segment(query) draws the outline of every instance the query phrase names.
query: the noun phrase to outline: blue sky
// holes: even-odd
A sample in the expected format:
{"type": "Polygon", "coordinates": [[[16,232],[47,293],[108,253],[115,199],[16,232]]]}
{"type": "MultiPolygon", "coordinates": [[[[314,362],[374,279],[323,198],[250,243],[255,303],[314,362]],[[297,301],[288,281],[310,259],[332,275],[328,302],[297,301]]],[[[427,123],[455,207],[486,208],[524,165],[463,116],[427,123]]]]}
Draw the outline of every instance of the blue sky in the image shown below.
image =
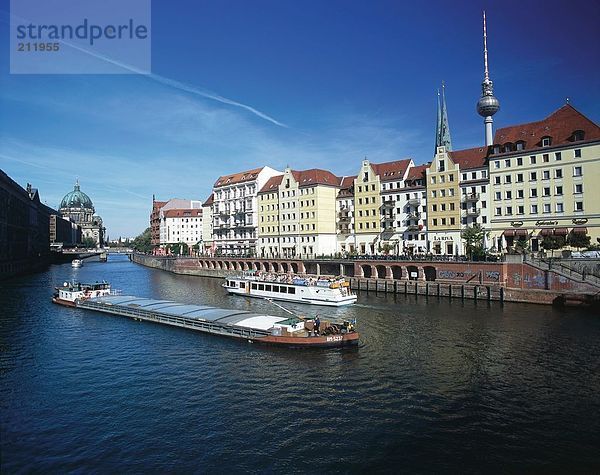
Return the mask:
{"type": "MultiPolygon", "coordinates": [[[[147,227],[152,195],[164,200],[172,197],[206,199],[217,176],[266,164],[282,170],[287,164],[297,169],[321,167],[340,175],[355,174],[363,157],[378,162],[411,157],[419,164],[431,159],[434,138],[436,89],[445,80],[451,133],[455,150],[483,144],[483,120],[474,112],[483,75],[481,10],[487,9],[491,77],[502,108],[495,118],[496,127],[541,119],[562,105],[568,95],[573,105],[597,123],[600,118],[600,31],[600,3],[585,1],[422,2],[376,1],[152,1],[152,76],[128,75],[9,75],[8,54],[0,55],[0,167],[22,186],[29,182],[40,189],[42,200],[55,208],[78,176],[83,190],[90,195],[111,236],[134,236],[147,227]],[[217,95],[258,111],[212,99],[208,95],[217,95]]],[[[8,25],[0,22],[0,47],[8,53],[8,25]]]]}

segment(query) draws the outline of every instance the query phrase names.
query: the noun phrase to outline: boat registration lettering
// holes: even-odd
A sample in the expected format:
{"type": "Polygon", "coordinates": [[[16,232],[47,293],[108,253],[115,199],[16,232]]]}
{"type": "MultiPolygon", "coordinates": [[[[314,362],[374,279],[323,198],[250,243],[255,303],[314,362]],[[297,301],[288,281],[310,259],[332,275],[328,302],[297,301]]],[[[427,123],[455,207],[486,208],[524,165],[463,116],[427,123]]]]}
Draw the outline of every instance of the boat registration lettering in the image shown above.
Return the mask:
{"type": "Polygon", "coordinates": [[[342,341],[343,337],[340,335],[337,335],[333,336],[327,336],[326,339],[327,342],[333,342],[342,341]]]}

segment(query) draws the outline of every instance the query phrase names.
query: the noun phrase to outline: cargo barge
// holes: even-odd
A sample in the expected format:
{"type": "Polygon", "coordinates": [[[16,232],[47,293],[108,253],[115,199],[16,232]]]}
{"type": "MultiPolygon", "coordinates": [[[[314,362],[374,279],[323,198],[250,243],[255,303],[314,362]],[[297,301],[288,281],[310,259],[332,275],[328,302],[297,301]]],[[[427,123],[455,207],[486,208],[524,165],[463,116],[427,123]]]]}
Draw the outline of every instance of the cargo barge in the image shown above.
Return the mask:
{"type": "Polygon", "coordinates": [[[109,294],[93,297],[76,297],[71,304],[66,304],[67,298],[52,301],[59,304],[147,321],[175,326],[217,335],[246,340],[250,342],[268,345],[303,348],[328,348],[357,346],[359,341],[359,334],[355,329],[355,321],[335,322],[294,316],[283,317],[232,309],[224,309],[208,306],[185,304],[172,301],[150,299],[133,296],[109,294]]]}

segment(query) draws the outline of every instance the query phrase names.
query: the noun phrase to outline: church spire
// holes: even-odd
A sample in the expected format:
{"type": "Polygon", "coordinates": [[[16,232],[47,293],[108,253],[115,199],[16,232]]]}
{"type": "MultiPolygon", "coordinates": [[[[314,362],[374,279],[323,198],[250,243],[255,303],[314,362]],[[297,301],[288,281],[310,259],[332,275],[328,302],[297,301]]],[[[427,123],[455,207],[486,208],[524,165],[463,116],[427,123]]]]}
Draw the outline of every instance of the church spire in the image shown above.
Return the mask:
{"type": "Polygon", "coordinates": [[[449,126],[446,102],[445,93],[445,85],[442,81],[442,86],[441,103],[440,100],[440,93],[438,89],[437,106],[438,106],[437,111],[436,140],[436,148],[442,146],[446,147],[446,150],[451,151],[452,149],[451,138],[449,126]]]}

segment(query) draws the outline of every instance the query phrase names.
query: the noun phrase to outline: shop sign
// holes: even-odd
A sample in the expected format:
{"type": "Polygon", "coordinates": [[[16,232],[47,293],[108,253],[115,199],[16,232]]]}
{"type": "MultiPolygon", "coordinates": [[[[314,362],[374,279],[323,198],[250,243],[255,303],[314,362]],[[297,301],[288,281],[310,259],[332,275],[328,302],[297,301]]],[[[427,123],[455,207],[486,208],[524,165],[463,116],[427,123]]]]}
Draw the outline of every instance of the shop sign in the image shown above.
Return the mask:
{"type": "Polygon", "coordinates": [[[588,219],[586,218],[574,218],[573,220],[572,218],[572,223],[576,225],[582,225],[587,223],[588,221],[588,219]]]}
{"type": "Polygon", "coordinates": [[[554,220],[539,220],[537,221],[536,222],[536,226],[554,226],[558,225],[558,221],[554,220]]]}
{"type": "Polygon", "coordinates": [[[512,221],[511,224],[511,226],[515,227],[519,227],[523,225],[523,221],[512,221]]]}

